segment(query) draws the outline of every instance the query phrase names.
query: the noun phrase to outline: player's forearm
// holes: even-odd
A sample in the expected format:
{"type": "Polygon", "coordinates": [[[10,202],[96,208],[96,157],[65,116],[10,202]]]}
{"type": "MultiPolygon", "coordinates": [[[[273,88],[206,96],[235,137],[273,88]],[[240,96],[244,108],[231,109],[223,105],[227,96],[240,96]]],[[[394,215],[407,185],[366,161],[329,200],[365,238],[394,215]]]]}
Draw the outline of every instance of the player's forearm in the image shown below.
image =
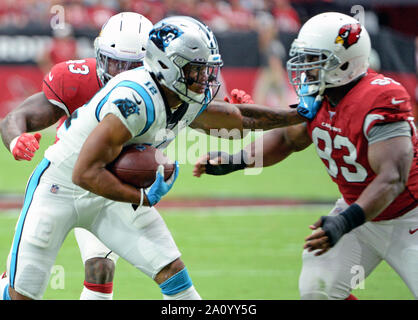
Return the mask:
{"type": "Polygon", "coordinates": [[[383,173],[378,175],[368,186],[362,193],[356,202],[363,210],[367,221],[371,221],[375,218],[382,212],[402,193],[405,188],[406,182],[399,174],[393,172],[391,173],[383,173]]]}
{"type": "Polygon", "coordinates": [[[141,202],[141,196],[143,196],[143,205],[148,205],[148,201],[145,195],[141,195],[141,191],[127,184],[123,183],[110,172],[106,168],[94,170],[88,170],[81,172],[74,170],[73,175],[73,183],[95,194],[114,201],[124,202],[138,204],[141,202]]]}
{"type": "Polygon", "coordinates": [[[11,141],[16,137],[27,131],[26,121],[24,117],[22,116],[20,112],[16,112],[12,111],[4,118],[0,124],[0,129],[3,143],[8,150],[10,146],[11,141]]]}
{"type": "Polygon", "coordinates": [[[8,114],[3,120],[0,127],[3,142],[8,149],[12,140],[16,137],[20,136],[22,133],[38,131],[46,128],[57,122],[59,118],[65,115],[65,112],[61,109],[51,104],[46,98],[42,91],[31,96],[25,100],[17,107],[8,114]]]}
{"type": "Polygon", "coordinates": [[[286,127],[292,125],[301,123],[307,120],[303,118],[298,114],[296,109],[286,109],[272,108],[260,105],[236,104],[235,106],[239,109],[243,117],[242,121],[244,129],[261,129],[268,130],[281,127],[286,127]]]}

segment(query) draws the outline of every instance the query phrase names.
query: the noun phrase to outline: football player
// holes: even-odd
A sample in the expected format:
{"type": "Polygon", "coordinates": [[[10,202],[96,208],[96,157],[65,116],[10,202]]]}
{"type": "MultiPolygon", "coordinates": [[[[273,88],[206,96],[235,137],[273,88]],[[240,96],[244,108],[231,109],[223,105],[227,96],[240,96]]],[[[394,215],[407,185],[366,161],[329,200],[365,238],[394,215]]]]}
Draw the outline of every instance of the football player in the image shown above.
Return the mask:
{"type": "MultiPolygon", "coordinates": [[[[356,284],[357,271],[367,277],[383,259],[398,273],[416,298],[418,298],[418,275],[417,271],[418,251],[418,160],[417,139],[411,107],[410,97],[403,86],[392,79],[368,70],[368,61],[371,48],[369,36],[364,26],[352,17],[338,13],[329,12],[314,16],[304,24],[291,48],[292,57],[287,64],[290,79],[299,96],[318,93],[324,96],[322,105],[314,119],[306,123],[286,128],[274,129],[263,136],[263,166],[269,166],[278,163],[294,152],[303,150],[313,143],[331,178],[338,186],[342,195],[328,216],[323,216],[310,227],[314,232],[304,240],[303,266],[299,280],[300,295],[302,299],[346,299],[356,284]]],[[[226,163],[218,165],[220,157],[226,160],[234,158],[227,154],[212,152],[197,161],[193,174],[198,177],[205,172],[209,174],[224,174],[246,167],[245,162],[241,165],[226,163]]],[[[242,153],[254,151],[248,145],[242,153]]]]}
{"type": "MultiPolygon", "coordinates": [[[[44,158],[34,171],[29,180],[23,208],[19,218],[8,262],[9,285],[3,289],[2,294],[5,298],[20,299],[41,299],[48,282],[51,268],[60,247],[69,231],[75,227],[81,227],[87,229],[111,250],[126,260],[151,278],[158,284],[165,299],[200,299],[184,264],[180,258],[180,253],[166,225],[154,206],[170,191],[178,175],[178,163],[172,176],[165,180],[159,169],[156,173],[156,180],[149,189],[137,189],[118,180],[110,171],[106,170],[106,165],[114,160],[126,145],[137,143],[163,148],[187,125],[196,128],[245,128],[276,127],[301,122],[315,115],[320,104],[313,95],[303,99],[296,110],[278,110],[256,105],[243,105],[242,114],[235,104],[220,102],[210,104],[216,94],[220,84],[217,77],[222,62],[215,36],[207,26],[190,17],[170,17],[156,24],[150,32],[146,47],[144,66],[121,73],[110,80],[87,104],[73,112],[58,131],[58,141],[47,149],[44,158]],[[57,192],[51,192],[51,186],[59,187],[57,192]]],[[[245,94],[241,99],[246,100],[245,94]]]]}
{"type": "MultiPolygon", "coordinates": [[[[53,125],[58,121],[58,129],[66,119],[87,102],[114,76],[123,71],[142,66],[145,53],[145,47],[152,24],[147,18],[139,14],[131,12],[122,12],[111,17],[103,27],[99,35],[94,42],[94,46],[96,58],[88,58],[81,60],[72,60],[56,64],[44,77],[42,91],[31,96],[6,116],[1,125],[1,133],[4,144],[10,151],[16,160],[31,160],[39,146],[41,134],[37,132],[32,134],[27,132],[37,131],[53,125]]],[[[118,257],[108,249],[95,237],[85,229],[75,228],[75,236],[78,243],[85,268],[85,276],[84,285],[80,299],[112,299],[113,293],[113,279],[115,264],[118,257]]]]}

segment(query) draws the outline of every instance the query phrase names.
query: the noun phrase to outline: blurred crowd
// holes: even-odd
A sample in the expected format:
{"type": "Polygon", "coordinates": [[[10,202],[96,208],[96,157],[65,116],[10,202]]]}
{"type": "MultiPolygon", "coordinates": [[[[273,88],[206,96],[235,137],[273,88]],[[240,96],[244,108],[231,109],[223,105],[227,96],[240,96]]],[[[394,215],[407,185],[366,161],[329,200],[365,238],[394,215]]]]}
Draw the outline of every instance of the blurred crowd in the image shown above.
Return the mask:
{"type": "MultiPolygon", "coordinates": [[[[64,20],[68,28],[55,30],[53,34],[56,39],[56,56],[50,55],[53,50],[39,59],[39,65],[43,71],[48,70],[51,65],[74,55],[75,49],[74,39],[64,39],[71,37],[74,29],[88,28],[98,30],[110,16],[123,11],[133,11],[143,14],[154,23],[169,15],[186,15],[195,17],[210,26],[214,32],[233,31],[254,32],[258,34],[261,65],[253,93],[255,102],[273,105],[294,99],[287,94],[293,90],[288,90],[287,74],[282,66],[287,54],[279,38],[279,33],[297,33],[303,23],[311,16],[324,11],[350,12],[350,5],[338,0],[175,0],[1,0],[0,5],[0,28],[29,28],[34,25],[48,28],[53,21],[64,20]]],[[[385,23],[400,26],[397,30],[416,37],[416,42],[418,47],[418,29],[416,19],[417,6],[407,10],[394,10],[390,6],[378,8],[369,6],[365,8],[365,24],[370,34],[377,33],[381,24],[385,23]]],[[[379,59],[377,52],[373,52],[372,59],[376,64],[374,68],[379,70],[379,59]]],[[[364,6],[368,2],[360,1],[364,6]]]]}
{"type": "Polygon", "coordinates": [[[0,27],[8,26],[23,27],[33,24],[48,25],[53,15],[57,13],[59,6],[65,8],[65,21],[69,23],[75,28],[100,28],[107,19],[114,14],[123,11],[134,11],[145,15],[154,23],[166,16],[173,15],[187,15],[195,17],[209,25],[216,31],[221,31],[233,29],[247,31],[257,27],[257,16],[259,12],[268,13],[274,18],[278,27],[285,31],[297,31],[300,25],[299,15],[287,0],[152,0],[48,0],[1,0],[0,5],[0,27]]]}

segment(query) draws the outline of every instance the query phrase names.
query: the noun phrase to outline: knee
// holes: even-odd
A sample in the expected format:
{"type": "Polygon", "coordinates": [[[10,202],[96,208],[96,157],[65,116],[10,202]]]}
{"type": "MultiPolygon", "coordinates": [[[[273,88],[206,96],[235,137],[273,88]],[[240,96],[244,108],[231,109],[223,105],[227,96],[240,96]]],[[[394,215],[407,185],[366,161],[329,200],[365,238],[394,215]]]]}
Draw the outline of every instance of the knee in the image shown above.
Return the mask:
{"type": "Polygon", "coordinates": [[[299,282],[299,291],[301,300],[343,300],[349,296],[350,292],[350,288],[340,279],[329,275],[330,271],[320,270],[317,272],[311,269],[310,271],[314,271],[310,274],[302,273],[299,282]]]}
{"type": "Polygon", "coordinates": [[[178,258],[171,263],[164,267],[156,276],[154,280],[159,284],[163,283],[164,282],[176,274],[186,268],[183,262],[178,258]]]}
{"type": "Polygon", "coordinates": [[[90,283],[99,284],[103,284],[114,281],[113,280],[115,267],[115,263],[111,260],[106,258],[90,258],[85,263],[85,280],[90,283]]]}

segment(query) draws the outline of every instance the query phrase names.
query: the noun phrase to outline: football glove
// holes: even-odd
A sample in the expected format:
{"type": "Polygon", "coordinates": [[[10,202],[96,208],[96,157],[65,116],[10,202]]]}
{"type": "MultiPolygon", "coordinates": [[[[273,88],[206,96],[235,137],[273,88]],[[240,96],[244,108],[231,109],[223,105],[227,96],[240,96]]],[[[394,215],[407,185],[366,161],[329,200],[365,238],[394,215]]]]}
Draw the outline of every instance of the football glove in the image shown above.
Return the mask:
{"type": "Polygon", "coordinates": [[[246,164],[245,160],[246,154],[244,150],[241,150],[241,152],[234,155],[231,155],[225,152],[219,151],[213,151],[208,153],[209,159],[207,164],[205,165],[206,173],[210,175],[223,175],[239,170],[246,168],[246,164]],[[221,158],[221,163],[219,164],[213,165],[209,163],[209,160],[213,160],[217,158],[221,158]]]}
{"type": "Polygon", "coordinates": [[[230,94],[231,94],[231,98],[229,98],[226,96],[224,97],[224,101],[233,104],[254,104],[254,102],[249,94],[244,91],[245,90],[233,89],[230,94]]]}
{"type": "Polygon", "coordinates": [[[365,215],[363,210],[361,207],[354,203],[341,213],[336,216],[321,216],[321,225],[322,229],[325,233],[329,240],[330,245],[333,247],[344,234],[349,232],[355,228],[361,225],[365,222],[365,215]]]}
{"type": "Polygon", "coordinates": [[[34,156],[35,152],[39,149],[39,143],[42,136],[41,133],[29,134],[31,133],[22,133],[21,135],[13,139],[10,145],[10,150],[16,161],[17,160],[24,160],[31,161],[34,156]]]}
{"type": "MultiPolygon", "coordinates": [[[[316,115],[322,103],[322,97],[321,95],[313,96],[309,95],[307,96],[300,96],[300,101],[297,107],[297,110],[298,114],[308,120],[312,120],[316,115]]],[[[302,85],[301,89],[300,90],[300,94],[304,94],[308,93],[308,85],[302,85]]]]}
{"type": "Polygon", "coordinates": [[[175,166],[174,171],[171,176],[167,181],[164,181],[164,166],[162,165],[159,166],[156,172],[156,179],[152,185],[148,188],[144,190],[145,195],[147,196],[148,200],[150,206],[154,206],[156,204],[160,201],[162,197],[168,193],[172,187],[178,176],[179,170],[179,166],[177,161],[175,161],[175,166]]]}

